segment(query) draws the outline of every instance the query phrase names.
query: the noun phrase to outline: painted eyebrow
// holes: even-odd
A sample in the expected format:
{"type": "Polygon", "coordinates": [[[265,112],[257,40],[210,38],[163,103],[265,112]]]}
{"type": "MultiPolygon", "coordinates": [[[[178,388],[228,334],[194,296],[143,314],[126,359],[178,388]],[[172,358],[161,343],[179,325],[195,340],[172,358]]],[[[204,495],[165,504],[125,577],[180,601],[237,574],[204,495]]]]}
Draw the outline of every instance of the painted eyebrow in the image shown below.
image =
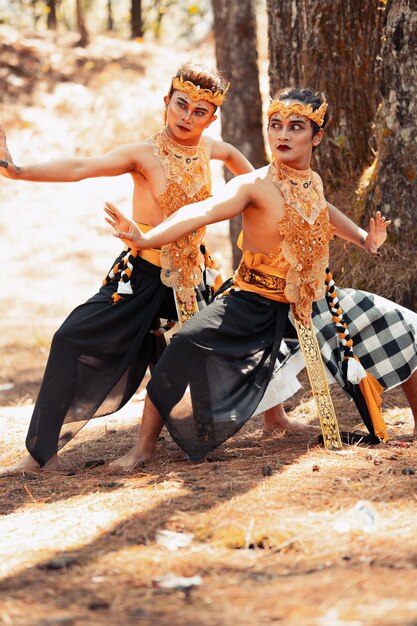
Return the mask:
{"type": "MultiPolygon", "coordinates": [[[[177,100],[189,106],[191,103],[189,102],[184,98],[178,95],[177,100]]],[[[208,109],[202,106],[200,106],[195,109],[196,110],[197,110],[209,113],[208,112],[210,111],[208,109]]]]}
{"type": "MultiPolygon", "coordinates": [[[[296,119],[294,120],[289,120],[289,123],[296,123],[301,125],[305,125],[307,122],[306,120],[300,119],[296,119]]],[[[271,122],[281,122],[282,120],[278,118],[274,117],[271,117],[271,122]]]]}

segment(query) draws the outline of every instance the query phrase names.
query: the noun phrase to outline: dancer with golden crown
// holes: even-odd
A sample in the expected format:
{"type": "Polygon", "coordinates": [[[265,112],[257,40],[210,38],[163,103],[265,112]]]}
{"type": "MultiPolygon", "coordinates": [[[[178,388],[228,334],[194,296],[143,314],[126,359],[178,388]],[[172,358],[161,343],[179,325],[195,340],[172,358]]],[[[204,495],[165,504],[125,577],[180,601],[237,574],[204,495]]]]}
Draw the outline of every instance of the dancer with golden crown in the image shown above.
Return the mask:
{"type": "MultiPolygon", "coordinates": [[[[4,475],[38,468],[55,469],[57,465],[57,451],[75,435],[90,418],[109,414],[121,408],[136,391],[148,367],[154,365],[165,344],[158,318],[187,321],[198,308],[198,300],[207,299],[219,283],[219,275],[203,243],[204,227],[187,233],[162,248],[150,246],[142,250],[129,249],[122,252],[107,275],[99,292],[72,312],[55,334],[44,376],[29,428],[26,443],[29,455],[4,471],[4,475]]],[[[188,63],[179,69],[165,98],[166,127],[147,141],[123,145],[98,158],[72,158],[20,167],[14,164],[6,143],[4,132],[0,129],[0,174],[9,179],[44,182],[71,182],[93,177],[131,174],[134,183],[132,219],[144,230],[154,227],[184,205],[206,199],[211,195],[210,159],[221,160],[235,175],[251,171],[253,167],[241,153],[229,144],[201,136],[216,118],[216,110],[223,102],[229,86],[220,73],[198,64],[188,63]]]]}
{"type": "MultiPolygon", "coordinates": [[[[242,260],[233,278],[233,284],[177,333],[157,364],[147,388],[148,394],[137,443],[122,461],[127,468],[155,457],[156,441],[164,423],[174,439],[193,460],[198,460],[235,433],[255,413],[271,379],[282,339],[286,336],[290,307],[306,362],[323,432],[325,445],[330,448],[340,448],[341,440],[311,319],[313,304],[324,296],[326,273],[329,261],[329,242],[335,234],[376,256],[385,239],[388,222],[378,211],[371,222],[367,233],[325,200],[320,177],[310,169],[312,152],[322,140],[328,115],[326,101],[308,89],[283,91],[275,97],[269,109],[268,137],[273,159],[271,165],[232,179],[217,196],[182,208],[159,225],[146,233],[108,202],[106,206],[107,219],[120,239],[137,250],[165,245],[209,224],[242,214],[242,260]],[[190,390],[192,407],[185,411],[180,401],[188,387],[190,390]]],[[[347,354],[349,378],[361,385],[362,407],[375,436],[385,440],[386,431],[379,409],[379,385],[364,369],[351,351],[347,354]]],[[[329,292],[334,290],[330,281],[329,292]]]]}

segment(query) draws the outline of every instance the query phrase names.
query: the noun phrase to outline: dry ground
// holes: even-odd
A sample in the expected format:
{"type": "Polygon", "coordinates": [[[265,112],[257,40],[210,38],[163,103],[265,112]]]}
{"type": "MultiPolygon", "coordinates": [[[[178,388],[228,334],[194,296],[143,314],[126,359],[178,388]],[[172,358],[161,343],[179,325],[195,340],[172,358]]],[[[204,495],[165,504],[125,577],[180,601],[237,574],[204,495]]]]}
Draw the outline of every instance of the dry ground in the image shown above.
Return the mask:
{"type": "MultiPolygon", "coordinates": [[[[316,444],[316,435],[263,438],[258,417],[208,459],[192,465],[165,433],[160,441],[158,461],[128,475],[110,474],[105,464],[132,445],[143,404],[143,387],[122,413],[88,425],[63,452],[61,473],[29,475],[0,480],[0,624],[16,626],[149,625],[213,626],[278,624],[300,626],[417,626],[416,570],[417,562],[416,444],[411,442],[412,419],[400,389],[386,395],[384,409],[392,444],[371,448],[349,447],[339,453],[326,452],[316,444]],[[191,535],[189,545],[173,550],[163,544],[161,529],[191,535]],[[164,576],[201,577],[191,589],[164,587],[164,576]],[[362,500],[365,508],[351,510],[362,500]]],[[[19,456],[54,330],[67,313],[96,289],[117,250],[117,243],[110,237],[100,214],[104,200],[111,199],[125,208],[129,207],[130,179],[90,181],[71,185],[42,185],[1,182],[2,294],[0,302],[1,327],[0,420],[2,466],[19,456]]],[[[50,85],[41,80],[26,105],[1,111],[10,125],[9,142],[18,163],[75,153],[88,154],[107,149],[113,144],[150,134],[161,124],[160,102],[173,69],[191,55],[189,50],[168,51],[146,44],[122,44],[102,38],[93,43],[82,66],[98,57],[106,61],[76,84],[71,68],[78,51],[63,45],[48,52],[49,40],[30,42],[38,57],[65,67],[71,80],[50,85]]],[[[292,418],[318,425],[307,384],[287,408],[292,418]]],[[[230,272],[226,228],[224,224],[210,233],[225,273],[230,272]]],[[[335,404],[343,428],[352,428],[359,422],[354,408],[336,391],[335,404]]],[[[197,52],[200,59],[212,60],[211,47],[204,46],[197,52]]]]}

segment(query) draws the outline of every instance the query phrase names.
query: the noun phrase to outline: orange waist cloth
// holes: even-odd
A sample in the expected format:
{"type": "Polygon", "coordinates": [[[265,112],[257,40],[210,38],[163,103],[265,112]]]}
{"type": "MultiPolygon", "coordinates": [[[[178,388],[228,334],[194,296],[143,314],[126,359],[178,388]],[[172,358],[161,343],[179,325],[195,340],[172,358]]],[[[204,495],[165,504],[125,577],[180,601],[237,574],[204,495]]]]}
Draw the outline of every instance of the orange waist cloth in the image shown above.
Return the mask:
{"type": "Polygon", "coordinates": [[[253,253],[246,249],[243,253],[242,259],[233,277],[233,284],[240,289],[256,293],[268,299],[276,301],[288,303],[288,301],[284,294],[286,283],[286,278],[287,269],[283,268],[273,267],[269,264],[270,260],[267,254],[259,253],[253,253]]]}
{"type": "MultiPolygon", "coordinates": [[[[149,248],[151,249],[136,250],[136,255],[153,264],[161,268],[160,252],[161,252],[160,248],[149,248]]],[[[136,222],[137,226],[145,233],[151,230],[154,227],[148,225],[136,222]]]]}

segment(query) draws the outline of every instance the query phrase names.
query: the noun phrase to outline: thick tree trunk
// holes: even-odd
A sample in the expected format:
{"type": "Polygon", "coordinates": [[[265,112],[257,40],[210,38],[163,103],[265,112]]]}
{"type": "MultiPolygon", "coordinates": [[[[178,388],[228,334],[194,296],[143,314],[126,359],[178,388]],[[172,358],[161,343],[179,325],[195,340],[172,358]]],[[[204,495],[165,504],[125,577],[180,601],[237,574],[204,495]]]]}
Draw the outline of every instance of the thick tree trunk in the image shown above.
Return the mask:
{"type": "Polygon", "coordinates": [[[139,38],[143,37],[142,8],[142,4],[141,0],[132,0],[131,5],[131,35],[132,39],[139,38]]]}
{"type": "Polygon", "coordinates": [[[356,0],[267,0],[271,93],[285,86],[300,86],[310,87],[325,94],[333,120],[327,131],[327,139],[316,153],[316,166],[328,187],[334,188],[360,173],[364,165],[369,165],[372,158],[369,142],[370,130],[378,103],[380,74],[378,68],[383,15],[381,2],[356,0]]]}
{"type": "MultiPolygon", "coordinates": [[[[225,75],[232,85],[221,110],[222,134],[224,141],[229,142],[241,151],[256,168],[265,165],[266,161],[262,130],[262,105],[259,82],[256,30],[255,0],[213,0],[215,41],[217,66],[225,75]]],[[[235,244],[241,226],[240,217],[231,221],[230,233],[233,249],[233,264],[235,268],[242,255],[235,244]]],[[[231,177],[226,173],[226,179],[231,177]]]]}
{"type": "Polygon", "coordinates": [[[83,47],[87,46],[89,40],[89,36],[86,25],[85,21],[84,12],[82,4],[82,0],[76,0],[76,13],[77,27],[80,35],[80,39],[78,43],[79,46],[83,47]]]}
{"type": "Polygon", "coordinates": [[[386,24],[382,58],[382,78],[381,82],[382,100],[375,121],[375,131],[377,154],[374,162],[362,179],[360,203],[366,222],[376,210],[380,210],[393,222],[390,228],[390,239],[394,244],[393,248],[388,247],[383,256],[384,272],[390,276],[390,281],[384,281],[383,289],[386,296],[393,297],[413,310],[417,310],[417,265],[416,261],[417,247],[416,209],[417,199],[417,0],[389,0],[386,10],[386,24]]]}

